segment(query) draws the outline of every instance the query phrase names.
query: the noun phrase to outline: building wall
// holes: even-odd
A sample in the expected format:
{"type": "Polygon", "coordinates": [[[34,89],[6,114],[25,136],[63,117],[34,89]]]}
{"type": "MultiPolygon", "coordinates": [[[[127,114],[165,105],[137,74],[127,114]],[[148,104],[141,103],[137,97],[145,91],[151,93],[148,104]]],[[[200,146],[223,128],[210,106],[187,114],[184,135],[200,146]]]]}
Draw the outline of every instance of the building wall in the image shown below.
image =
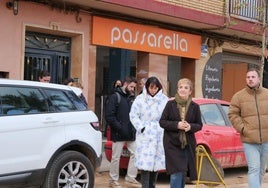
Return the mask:
{"type": "Polygon", "coordinates": [[[218,15],[222,15],[225,13],[226,5],[225,7],[226,0],[157,0],[157,1],[174,5],[192,9],[208,13],[210,13],[218,15]]]}
{"type": "Polygon", "coordinates": [[[150,53],[149,56],[149,73],[148,77],[152,76],[156,76],[160,81],[163,87],[163,92],[166,94],[168,94],[167,74],[168,64],[168,56],[165,55],[155,54],[150,53]]]}
{"type": "MultiPolygon", "coordinates": [[[[90,51],[92,48],[90,45],[90,34],[91,16],[87,13],[80,13],[78,18],[81,18],[81,22],[76,22],[75,12],[64,12],[64,11],[40,4],[30,2],[20,1],[18,3],[18,14],[14,16],[13,10],[6,7],[7,0],[0,0],[0,22],[1,26],[0,39],[0,51],[1,49],[0,57],[1,61],[0,66],[0,71],[9,72],[9,79],[23,79],[25,44],[24,46],[25,37],[25,33],[27,30],[32,31],[61,36],[72,37],[72,43],[71,56],[72,60],[71,77],[76,77],[81,81],[84,86],[84,90],[83,92],[88,99],[89,107],[94,109],[94,100],[95,86],[95,72],[90,70],[95,68],[95,60],[93,68],[89,60],[91,54],[90,51]],[[89,82],[93,82],[88,88],[89,82]]],[[[92,56],[90,60],[94,60],[92,56]]]]}
{"type": "MultiPolygon", "coordinates": [[[[71,56],[72,60],[71,77],[76,77],[81,81],[84,87],[83,93],[88,100],[89,107],[94,110],[95,106],[96,61],[96,45],[92,45],[92,16],[86,12],[82,12],[78,15],[82,22],[77,22],[74,13],[66,13],[61,10],[53,9],[49,6],[25,1],[19,1],[19,6],[18,15],[14,15],[12,10],[6,7],[7,0],[2,0],[0,3],[0,22],[1,26],[0,39],[1,40],[0,47],[1,52],[0,55],[1,60],[0,67],[0,71],[8,72],[11,79],[23,79],[24,61],[24,48],[25,34],[26,30],[55,35],[66,36],[72,38],[72,45],[71,56]]],[[[203,87],[202,78],[205,65],[213,55],[219,52],[231,52],[255,56],[261,56],[261,48],[257,46],[244,45],[244,44],[223,41],[223,43],[212,46],[208,45],[208,51],[207,56],[197,59],[191,63],[191,66],[187,67],[188,75],[193,74],[191,77],[195,83],[195,97],[203,97],[202,88],[203,87]]],[[[137,65],[137,73],[141,70],[146,70],[146,76],[157,75],[163,83],[164,90],[168,91],[167,70],[167,62],[168,56],[161,54],[154,54],[139,52],[141,55],[138,57],[140,64],[137,65]],[[142,61],[144,54],[146,58],[142,61]]],[[[172,3],[177,5],[191,7],[200,10],[200,6],[204,6],[204,10],[211,11],[216,14],[223,13],[220,9],[225,7],[223,1],[217,0],[211,0],[173,1],[169,0],[164,2],[172,3]]]]}
{"type": "MultiPolygon", "coordinates": [[[[261,62],[249,61],[245,61],[245,58],[250,57],[257,59],[261,59],[262,52],[261,48],[258,46],[248,45],[237,42],[238,43],[234,43],[231,41],[225,41],[220,45],[216,43],[218,45],[212,46],[208,45],[208,52],[206,56],[200,57],[201,58],[195,61],[196,65],[195,72],[195,97],[205,97],[203,92],[202,91],[205,86],[205,84],[202,79],[203,77],[205,67],[209,61],[215,54],[220,53],[224,54],[228,53],[239,54],[239,57],[243,57],[241,58],[236,58],[234,57],[232,61],[230,63],[238,64],[236,65],[239,66],[239,63],[252,64],[260,65],[258,64],[261,62]]],[[[226,83],[222,84],[223,80],[220,80],[220,85],[221,93],[226,93],[228,89],[229,91],[238,80],[237,79],[227,84],[226,83]]],[[[224,67],[223,65],[221,70],[222,77],[226,76],[225,73],[224,67]]],[[[220,61],[222,62],[214,62],[215,64],[217,63],[221,64],[228,63],[223,60],[220,61]]],[[[245,85],[245,79],[242,78],[242,83],[239,84],[243,86],[244,87],[245,85]]],[[[246,71],[241,69],[241,72],[238,76],[242,76],[246,73],[242,71],[246,71]]],[[[221,98],[228,101],[232,98],[230,97],[226,98],[221,98]]],[[[231,96],[238,90],[234,91],[229,95],[231,96]]]]}

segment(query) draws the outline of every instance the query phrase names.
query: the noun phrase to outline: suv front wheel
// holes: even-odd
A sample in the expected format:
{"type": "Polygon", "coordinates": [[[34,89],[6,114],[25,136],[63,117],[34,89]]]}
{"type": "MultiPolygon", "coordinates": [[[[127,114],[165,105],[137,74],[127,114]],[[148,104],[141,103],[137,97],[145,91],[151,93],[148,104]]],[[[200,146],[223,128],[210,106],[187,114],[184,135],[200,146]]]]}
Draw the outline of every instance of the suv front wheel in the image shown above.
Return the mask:
{"type": "Polygon", "coordinates": [[[93,167],[90,161],[87,157],[80,153],[75,151],[65,151],[58,155],[52,163],[48,171],[44,184],[41,188],[53,188],[70,187],[74,187],[93,188],[94,184],[94,172],[93,167]]]}

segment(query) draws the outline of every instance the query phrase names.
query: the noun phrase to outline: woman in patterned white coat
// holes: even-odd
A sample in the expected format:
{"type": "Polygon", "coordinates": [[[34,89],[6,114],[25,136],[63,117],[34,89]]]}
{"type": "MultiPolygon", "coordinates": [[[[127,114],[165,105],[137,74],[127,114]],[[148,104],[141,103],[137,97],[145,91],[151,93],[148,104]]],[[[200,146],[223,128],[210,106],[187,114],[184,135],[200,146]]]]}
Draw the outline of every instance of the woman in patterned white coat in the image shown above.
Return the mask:
{"type": "Polygon", "coordinates": [[[136,143],[135,164],[137,168],[141,171],[141,178],[142,188],[154,188],[156,183],[158,171],[165,169],[165,157],[163,145],[163,132],[164,130],[160,127],[159,122],[164,108],[169,98],[163,93],[162,86],[159,80],[155,77],[151,77],[147,79],[147,80],[141,94],[137,96],[132,105],[130,113],[130,120],[135,128],[136,130],[136,143]]]}

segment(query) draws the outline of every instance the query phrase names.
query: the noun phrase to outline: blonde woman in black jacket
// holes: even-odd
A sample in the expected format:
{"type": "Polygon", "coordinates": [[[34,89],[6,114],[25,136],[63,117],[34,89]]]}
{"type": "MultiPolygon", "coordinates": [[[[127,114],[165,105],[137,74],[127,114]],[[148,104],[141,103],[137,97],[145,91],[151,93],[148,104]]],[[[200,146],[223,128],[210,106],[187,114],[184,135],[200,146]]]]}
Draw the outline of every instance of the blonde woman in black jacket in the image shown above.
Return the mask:
{"type": "Polygon", "coordinates": [[[170,188],[185,188],[185,183],[184,179],[186,174],[188,174],[191,180],[196,180],[197,178],[195,162],[196,158],[195,153],[196,144],[195,133],[196,132],[202,129],[202,125],[201,116],[199,105],[192,101],[191,95],[193,87],[192,83],[188,78],[184,78],[178,81],[178,89],[174,99],[169,101],[168,102],[162,114],[160,121],[160,125],[164,130],[164,141],[163,139],[166,161],[166,169],[167,173],[171,175],[170,178],[170,188]]]}

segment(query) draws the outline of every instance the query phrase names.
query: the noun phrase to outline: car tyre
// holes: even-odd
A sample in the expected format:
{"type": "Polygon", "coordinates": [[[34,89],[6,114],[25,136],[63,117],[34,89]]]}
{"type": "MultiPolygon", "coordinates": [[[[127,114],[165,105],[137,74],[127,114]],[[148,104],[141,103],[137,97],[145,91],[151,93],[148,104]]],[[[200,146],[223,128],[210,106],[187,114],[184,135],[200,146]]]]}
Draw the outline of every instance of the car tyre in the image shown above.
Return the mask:
{"type": "Polygon", "coordinates": [[[93,167],[90,161],[87,157],[80,153],[75,151],[65,151],[60,154],[55,158],[50,167],[47,174],[44,184],[41,188],[51,188],[70,187],[74,187],[93,188],[94,184],[94,172],[93,167]]]}

